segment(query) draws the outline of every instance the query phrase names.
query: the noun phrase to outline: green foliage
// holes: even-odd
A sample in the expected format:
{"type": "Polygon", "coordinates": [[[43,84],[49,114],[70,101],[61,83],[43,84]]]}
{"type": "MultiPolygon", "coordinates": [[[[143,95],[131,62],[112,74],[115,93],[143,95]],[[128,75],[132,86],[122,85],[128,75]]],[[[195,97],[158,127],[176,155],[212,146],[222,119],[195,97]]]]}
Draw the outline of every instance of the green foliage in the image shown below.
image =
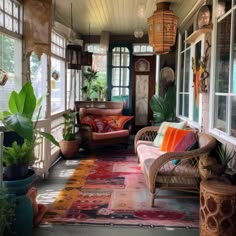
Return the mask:
{"type": "Polygon", "coordinates": [[[217,156],[219,160],[223,167],[227,168],[229,162],[234,158],[236,158],[236,152],[233,150],[229,151],[227,148],[227,145],[223,146],[223,144],[219,144],[221,145],[218,145],[216,150],[217,156]]]}
{"type": "Polygon", "coordinates": [[[4,235],[5,232],[11,232],[11,224],[13,220],[15,217],[15,203],[9,196],[9,195],[5,189],[1,188],[0,189],[0,235],[4,235]]]}
{"type": "Polygon", "coordinates": [[[99,98],[101,95],[101,99],[102,98],[106,97],[106,91],[107,89],[106,82],[107,84],[106,79],[102,73],[100,76],[99,72],[92,70],[94,69],[89,68],[88,67],[87,72],[84,73],[84,79],[85,77],[84,83],[84,87],[82,88],[83,94],[84,92],[87,96],[87,98],[99,98]]]}
{"type": "Polygon", "coordinates": [[[78,112],[72,112],[68,113],[64,113],[63,116],[65,120],[64,126],[65,125],[63,132],[63,139],[67,141],[75,140],[75,136],[76,136],[74,127],[75,121],[76,116],[78,112]]]}
{"type": "Polygon", "coordinates": [[[23,144],[21,145],[17,144],[17,142],[15,141],[13,142],[11,147],[3,147],[3,165],[7,167],[9,166],[21,164],[27,164],[34,160],[35,159],[34,152],[35,141],[30,141],[26,139],[25,139],[23,144]]]}
{"type": "Polygon", "coordinates": [[[170,86],[172,87],[169,87],[164,97],[162,97],[158,95],[153,95],[150,101],[150,106],[153,112],[153,117],[156,123],[157,122],[170,121],[174,121],[175,119],[176,98],[176,91],[175,86],[170,86]]]}
{"type": "MultiPolygon", "coordinates": [[[[7,162],[7,157],[12,158],[12,153],[19,153],[21,149],[24,153],[22,158],[26,161],[27,160],[31,161],[33,149],[35,145],[36,135],[37,133],[43,136],[56,145],[59,146],[59,144],[52,135],[46,133],[36,129],[37,120],[34,127],[33,120],[33,115],[37,107],[41,105],[43,98],[42,96],[37,102],[35,95],[32,84],[29,80],[22,88],[19,93],[13,90],[9,97],[8,105],[9,111],[3,111],[0,115],[0,119],[3,123],[5,127],[6,131],[14,131],[25,140],[23,145],[20,147],[13,143],[12,146],[5,149],[5,162],[7,162]],[[26,157],[25,156],[27,152],[30,156],[26,157]]],[[[14,157],[17,159],[18,157],[14,157]]]]}

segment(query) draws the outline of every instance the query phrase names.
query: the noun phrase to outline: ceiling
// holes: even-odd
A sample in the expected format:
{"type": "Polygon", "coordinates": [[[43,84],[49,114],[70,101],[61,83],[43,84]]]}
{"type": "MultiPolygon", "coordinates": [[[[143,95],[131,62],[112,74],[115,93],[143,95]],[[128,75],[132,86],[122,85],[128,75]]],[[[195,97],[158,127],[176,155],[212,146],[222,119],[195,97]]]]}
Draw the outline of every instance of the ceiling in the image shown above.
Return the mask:
{"type": "Polygon", "coordinates": [[[170,7],[179,18],[179,24],[198,1],[196,0],[170,0],[168,1],[158,0],[91,0],[53,0],[54,6],[54,19],[66,26],[71,28],[71,2],[72,4],[72,28],[77,34],[88,35],[90,30],[90,35],[100,35],[102,31],[107,31],[114,35],[133,35],[134,30],[137,28],[142,28],[146,34],[147,32],[147,18],[152,15],[156,8],[156,2],[169,2],[171,3],[170,7]],[[138,11],[141,7],[139,6],[144,6],[143,14],[139,15],[138,11]]]}

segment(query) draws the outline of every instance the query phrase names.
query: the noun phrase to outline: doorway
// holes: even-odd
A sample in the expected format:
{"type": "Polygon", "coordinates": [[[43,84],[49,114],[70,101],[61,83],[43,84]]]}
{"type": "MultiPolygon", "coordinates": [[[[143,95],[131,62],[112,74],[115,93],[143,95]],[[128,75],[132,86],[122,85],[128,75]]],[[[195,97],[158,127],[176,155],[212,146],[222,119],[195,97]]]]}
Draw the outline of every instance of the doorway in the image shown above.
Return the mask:
{"type": "Polygon", "coordinates": [[[154,55],[152,56],[133,56],[132,69],[132,103],[133,113],[135,117],[134,124],[134,131],[135,133],[140,129],[150,124],[150,120],[154,117],[149,105],[149,101],[155,92],[155,83],[156,61],[156,56],[154,55]]]}

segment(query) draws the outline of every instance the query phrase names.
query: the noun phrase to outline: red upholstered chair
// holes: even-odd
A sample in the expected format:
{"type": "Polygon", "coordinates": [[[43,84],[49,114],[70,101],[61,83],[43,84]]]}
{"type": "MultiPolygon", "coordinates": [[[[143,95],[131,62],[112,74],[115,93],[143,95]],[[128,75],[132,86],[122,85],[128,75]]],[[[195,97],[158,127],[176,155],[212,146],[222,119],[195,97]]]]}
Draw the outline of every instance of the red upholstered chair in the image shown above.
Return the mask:
{"type": "Polygon", "coordinates": [[[85,149],[90,149],[98,145],[123,144],[128,145],[129,139],[131,132],[131,124],[132,116],[122,116],[123,107],[123,103],[119,102],[113,102],[105,101],[107,102],[93,101],[75,101],[75,110],[78,111],[77,120],[77,125],[78,130],[77,134],[77,138],[80,139],[80,146],[85,149]]]}

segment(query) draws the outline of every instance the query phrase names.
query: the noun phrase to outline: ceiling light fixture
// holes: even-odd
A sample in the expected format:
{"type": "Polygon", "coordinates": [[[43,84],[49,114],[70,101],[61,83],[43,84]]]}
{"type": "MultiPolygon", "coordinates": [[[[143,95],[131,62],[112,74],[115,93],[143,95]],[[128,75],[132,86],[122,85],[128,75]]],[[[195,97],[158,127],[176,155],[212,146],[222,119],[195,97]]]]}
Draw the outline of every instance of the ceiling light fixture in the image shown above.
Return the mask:
{"type": "Polygon", "coordinates": [[[144,34],[143,30],[141,28],[137,28],[136,30],[135,28],[134,34],[135,38],[142,38],[144,34]]]}
{"type": "MultiPolygon", "coordinates": [[[[81,60],[81,65],[88,66],[92,66],[92,58],[93,54],[91,52],[85,51],[83,53],[82,51],[81,60]]],[[[90,23],[89,26],[89,40],[88,44],[90,44],[90,23]]]]}
{"type": "MultiPolygon", "coordinates": [[[[82,47],[80,45],[70,42],[66,47],[66,60],[68,65],[68,69],[72,69],[81,70],[81,61],[82,47]]],[[[71,5],[71,31],[73,30],[72,17],[72,2],[71,5]]]]}
{"type": "Polygon", "coordinates": [[[175,44],[177,25],[177,19],[178,19],[169,8],[170,3],[166,2],[162,2],[156,4],[157,9],[156,10],[151,17],[148,18],[148,29],[149,43],[154,49],[155,53],[160,54],[164,54],[169,52],[170,51],[170,47],[174,45],[175,44]]]}

